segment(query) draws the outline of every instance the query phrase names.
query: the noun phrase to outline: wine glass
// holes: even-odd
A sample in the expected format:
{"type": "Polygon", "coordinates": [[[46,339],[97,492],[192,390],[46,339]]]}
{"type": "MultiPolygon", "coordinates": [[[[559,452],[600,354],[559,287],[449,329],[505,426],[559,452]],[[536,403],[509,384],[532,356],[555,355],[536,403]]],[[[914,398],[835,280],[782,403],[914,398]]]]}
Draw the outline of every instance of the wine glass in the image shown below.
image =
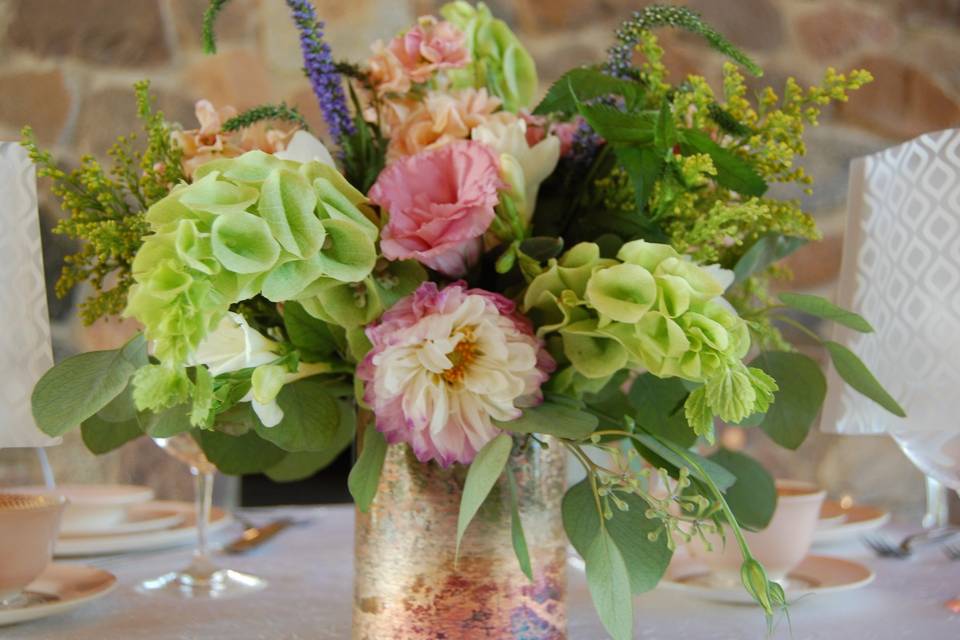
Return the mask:
{"type": "Polygon", "coordinates": [[[895,429],[890,432],[895,441],[911,462],[927,476],[927,513],[923,523],[925,527],[943,528],[949,525],[944,493],[937,485],[960,492],[960,430],[952,429],[912,429],[907,426],[895,429]]]}
{"type": "Polygon", "coordinates": [[[189,466],[195,481],[195,492],[197,543],[190,565],[181,570],[167,573],[144,581],[137,586],[137,591],[144,594],[167,594],[184,598],[200,598],[223,599],[247,594],[265,588],[266,580],[253,575],[219,567],[211,560],[208,545],[208,528],[212,504],[215,467],[207,458],[200,447],[189,433],[183,433],[167,438],[153,438],[156,444],[177,460],[189,466]]]}

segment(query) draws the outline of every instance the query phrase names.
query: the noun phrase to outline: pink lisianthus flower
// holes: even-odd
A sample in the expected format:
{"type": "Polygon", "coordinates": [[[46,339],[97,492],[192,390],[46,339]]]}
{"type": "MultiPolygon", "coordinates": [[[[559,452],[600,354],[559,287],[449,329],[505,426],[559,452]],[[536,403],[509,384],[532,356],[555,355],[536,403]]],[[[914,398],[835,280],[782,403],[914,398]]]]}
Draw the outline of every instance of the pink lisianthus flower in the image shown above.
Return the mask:
{"type": "Polygon", "coordinates": [[[438,21],[434,16],[424,16],[419,19],[418,24],[391,41],[388,48],[401,63],[411,81],[415,83],[426,82],[436,71],[462,67],[469,62],[469,53],[467,49],[463,32],[450,22],[438,21]]]}
{"type": "Polygon", "coordinates": [[[365,332],[374,346],[357,369],[357,376],[365,382],[365,401],[375,410],[376,426],[390,443],[408,442],[418,459],[424,462],[435,460],[444,468],[455,462],[469,464],[484,445],[502,432],[492,421],[511,421],[521,416],[522,408],[542,403],[541,387],[556,365],[535,336],[530,321],[516,312],[514,304],[502,295],[478,289],[469,289],[460,281],[440,290],[435,283],[425,282],[412,294],[398,302],[365,332]]]}
{"type": "Polygon", "coordinates": [[[388,212],[388,220],[381,234],[381,249],[384,256],[391,260],[413,259],[449,277],[460,277],[478,260],[482,249],[482,236],[494,219],[499,189],[505,186],[500,177],[498,157],[490,148],[480,142],[458,141],[439,148],[396,160],[383,171],[369,192],[370,200],[388,212]]]}

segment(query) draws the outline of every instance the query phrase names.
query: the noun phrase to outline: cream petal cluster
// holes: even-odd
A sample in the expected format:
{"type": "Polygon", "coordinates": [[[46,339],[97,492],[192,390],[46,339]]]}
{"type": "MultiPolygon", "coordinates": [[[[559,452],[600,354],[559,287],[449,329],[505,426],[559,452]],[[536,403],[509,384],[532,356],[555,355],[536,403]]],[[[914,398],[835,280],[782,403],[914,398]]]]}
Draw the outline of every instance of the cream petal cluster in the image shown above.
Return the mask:
{"type": "Polygon", "coordinates": [[[392,443],[407,442],[421,461],[435,460],[444,467],[456,462],[469,464],[478,451],[502,431],[493,421],[505,422],[519,418],[523,407],[538,404],[542,398],[540,388],[555,366],[525,318],[516,313],[512,302],[500,295],[477,289],[468,289],[458,282],[441,289],[428,281],[385,313],[379,322],[366,329],[373,347],[356,371],[365,384],[365,400],[375,411],[377,428],[392,443]]]}
{"type": "Polygon", "coordinates": [[[695,417],[697,426],[706,432],[714,414],[734,423],[757,411],[765,410],[777,386],[761,371],[744,366],[742,359],[751,347],[747,325],[721,297],[725,287],[710,271],[676,252],[671,246],[638,240],[623,245],[615,259],[602,258],[599,246],[590,242],[576,245],[531,282],[524,296],[524,310],[536,321],[539,335],[559,334],[563,359],[570,364],[567,370],[558,375],[560,382],[605,381],[622,368],[645,369],[660,377],[678,377],[705,385],[691,394],[687,407],[689,417],[695,417]]]}

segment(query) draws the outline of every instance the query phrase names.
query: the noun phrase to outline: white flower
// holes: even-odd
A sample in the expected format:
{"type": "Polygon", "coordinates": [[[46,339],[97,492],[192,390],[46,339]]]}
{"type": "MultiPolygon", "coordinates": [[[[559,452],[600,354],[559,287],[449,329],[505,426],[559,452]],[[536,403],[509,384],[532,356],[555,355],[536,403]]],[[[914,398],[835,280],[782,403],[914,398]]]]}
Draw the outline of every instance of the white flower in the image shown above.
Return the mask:
{"type": "Polygon", "coordinates": [[[310,133],[302,130],[297,130],[284,150],[273,154],[278,158],[285,160],[291,160],[304,163],[314,161],[319,161],[330,166],[335,167],[334,161],[330,153],[322,142],[310,133]]]}
{"type": "Polygon", "coordinates": [[[276,360],[279,344],[267,338],[248,325],[244,317],[236,313],[228,313],[219,324],[200,344],[195,351],[191,360],[190,365],[205,365],[214,377],[222,374],[259,366],[276,360]]]}
{"type": "Polygon", "coordinates": [[[525,221],[529,222],[534,212],[539,186],[555,169],[560,157],[560,139],[550,134],[532,147],[526,142],[526,121],[519,119],[509,122],[491,118],[482,125],[475,127],[471,134],[472,139],[488,145],[499,153],[513,156],[522,170],[524,178],[524,200],[522,210],[525,221]]]}

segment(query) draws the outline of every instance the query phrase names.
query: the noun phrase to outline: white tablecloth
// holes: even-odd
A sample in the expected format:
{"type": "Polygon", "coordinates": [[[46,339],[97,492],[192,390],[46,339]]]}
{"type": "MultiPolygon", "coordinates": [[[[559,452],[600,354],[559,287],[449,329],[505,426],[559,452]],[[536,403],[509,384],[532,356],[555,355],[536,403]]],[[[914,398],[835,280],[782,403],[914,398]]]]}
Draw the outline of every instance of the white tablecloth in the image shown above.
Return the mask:
{"type": "MultiPolygon", "coordinates": [[[[312,521],[287,531],[263,547],[247,555],[220,559],[234,568],[258,574],[271,582],[268,589],[244,598],[214,602],[177,600],[137,595],[132,585],[187,562],[188,548],[101,562],[119,577],[120,587],[107,597],[68,614],[11,627],[0,627],[0,639],[11,640],[342,640],[350,638],[353,513],[351,507],[284,507],[257,512],[252,518],[262,523],[281,514],[312,521]]],[[[947,640],[960,638],[960,617],[944,609],[943,602],[960,594],[960,562],[949,562],[937,550],[928,550],[909,560],[877,560],[856,543],[826,551],[867,562],[878,573],[875,583],[857,591],[805,598],[791,607],[792,634],[783,620],[773,636],[778,639],[811,640],[947,640]]],[[[637,597],[636,638],[647,640],[762,640],[765,636],[763,618],[758,608],[707,603],[662,589],[637,597]]],[[[608,639],[593,611],[582,574],[571,568],[569,575],[569,640],[603,640],[608,639]]],[[[891,539],[903,533],[900,529],[890,532],[891,539]]]]}

